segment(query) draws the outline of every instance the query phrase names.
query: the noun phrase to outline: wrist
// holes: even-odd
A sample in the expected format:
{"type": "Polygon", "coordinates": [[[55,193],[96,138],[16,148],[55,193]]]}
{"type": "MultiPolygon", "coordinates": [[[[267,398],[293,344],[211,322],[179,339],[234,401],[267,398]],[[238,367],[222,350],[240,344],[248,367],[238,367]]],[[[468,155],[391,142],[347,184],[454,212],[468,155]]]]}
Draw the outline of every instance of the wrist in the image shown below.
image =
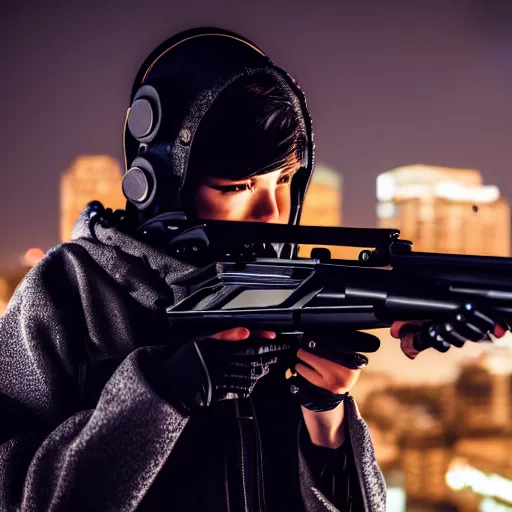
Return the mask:
{"type": "Polygon", "coordinates": [[[319,412],[315,412],[301,406],[304,422],[308,431],[311,441],[314,445],[334,449],[338,448],[345,442],[344,413],[344,401],[335,408],[331,410],[319,412]]]}

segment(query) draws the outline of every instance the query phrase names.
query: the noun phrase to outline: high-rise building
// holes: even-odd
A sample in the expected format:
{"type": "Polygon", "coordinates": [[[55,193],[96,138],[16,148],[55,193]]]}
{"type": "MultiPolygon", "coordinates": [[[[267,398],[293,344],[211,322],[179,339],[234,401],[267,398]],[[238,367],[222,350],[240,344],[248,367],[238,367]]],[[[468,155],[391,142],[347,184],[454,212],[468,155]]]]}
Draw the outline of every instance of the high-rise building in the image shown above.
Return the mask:
{"type": "Polygon", "coordinates": [[[75,159],[69,169],[62,174],[60,188],[61,213],[60,224],[60,235],[61,241],[69,241],[78,216],[89,201],[99,200],[105,207],[114,209],[124,209],[126,202],[121,187],[122,174],[119,163],[112,157],[104,155],[98,156],[80,156],[75,159]]]}
{"type": "Polygon", "coordinates": [[[478,360],[462,368],[460,375],[456,383],[457,396],[456,407],[456,428],[461,435],[487,434],[494,431],[512,430],[512,356],[508,350],[501,353],[483,353],[478,360]]]}
{"type": "Polygon", "coordinates": [[[7,281],[4,277],[0,277],[0,317],[4,314],[8,304],[11,295],[11,291],[7,281]]]}
{"type": "MultiPolygon", "coordinates": [[[[342,223],[342,212],[343,180],[341,175],[335,170],[323,165],[317,165],[314,172],[304,201],[300,224],[302,225],[336,227],[341,227],[342,223]]],[[[332,256],[336,258],[341,258],[346,257],[346,251],[350,249],[329,246],[332,256]]],[[[300,245],[299,256],[304,257],[308,257],[311,251],[314,246],[308,245],[300,245]]]]}
{"type": "Polygon", "coordinates": [[[0,269],[0,317],[4,314],[10,300],[15,290],[26,274],[29,268],[25,265],[21,265],[16,267],[7,269],[0,269]]]}
{"type": "Polygon", "coordinates": [[[314,172],[304,201],[303,210],[301,217],[301,224],[306,225],[329,226],[342,226],[342,205],[343,183],[342,177],[339,173],[332,169],[323,165],[317,165],[314,172]]]}
{"type": "Polygon", "coordinates": [[[399,491],[405,491],[408,511],[437,512],[461,512],[512,511],[512,465],[510,458],[512,447],[512,352],[503,349],[500,353],[485,353],[463,365],[457,378],[452,382],[434,386],[401,384],[397,381],[387,386],[384,381],[365,397],[361,410],[373,433],[377,429],[376,455],[387,481],[399,491]],[[393,473],[403,474],[403,482],[392,483],[393,473]]]}
{"type": "Polygon", "coordinates": [[[402,239],[412,240],[415,251],[502,256],[510,256],[511,248],[511,236],[510,207],[508,201],[501,195],[497,186],[483,185],[481,175],[477,170],[448,168],[418,165],[396,168],[377,177],[377,214],[379,227],[400,229],[402,239]]]}

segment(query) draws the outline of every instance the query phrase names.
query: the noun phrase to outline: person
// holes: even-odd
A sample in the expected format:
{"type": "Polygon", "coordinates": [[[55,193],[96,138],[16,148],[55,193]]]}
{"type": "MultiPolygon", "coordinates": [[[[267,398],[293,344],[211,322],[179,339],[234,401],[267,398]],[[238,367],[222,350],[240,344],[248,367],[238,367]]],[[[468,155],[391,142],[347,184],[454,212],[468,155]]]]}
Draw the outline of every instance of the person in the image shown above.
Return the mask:
{"type": "MultiPolygon", "coordinates": [[[[356,345],[375,351],[379,341],[367,334],[343,332],[343,348],[326,334],[309,333],[300,341],[275,331],[251,331],[242,325],[203,337],[172,336],[165,309],[185,298],[183,279],[197,272],[194,255],[174,243],[197,220],[223,220],[297,224],[314,163],[313,136],[305,99],[297,84],[249,41],[233,33],[216,29],[198,29],[179,34],[160,45],[144,62],[135,80],[124,133],[126,170],[122,185],[127,201],[126,211],[112,212],[93,202],[79,216],[71,242],[55,246],[28,274],[15,293],[0,323],[0,509],[21,511],[244,510],[318,510],[385,511],[386,492],[384,480],[376,462],[369,432],[350,393],[367,359],[352,349],[356,345]]],[[[392,327],[409,357],[415,357],[414,338],[421,329],[416,324],[402,323],[392,327]]],[[[277,245],[271,249],[280,257],[292,256],[297,248],[277,245]]]]}

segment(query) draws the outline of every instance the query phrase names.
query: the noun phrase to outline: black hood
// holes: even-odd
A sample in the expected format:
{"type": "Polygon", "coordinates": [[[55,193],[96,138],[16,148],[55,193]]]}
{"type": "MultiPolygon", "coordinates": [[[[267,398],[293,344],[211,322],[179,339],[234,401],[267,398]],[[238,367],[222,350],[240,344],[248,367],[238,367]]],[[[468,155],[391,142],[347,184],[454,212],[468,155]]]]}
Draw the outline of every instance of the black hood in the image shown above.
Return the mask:
{"type": "Polygon", "coordinates": [[[304,95],[293,79],[283,70],[275,66],[265,54],[251,42],[236,34],[221,29],[203,28],[182,32],[164,42],[149,55],[137,74],[131,93],[131,106],[127,113],[124,137],[125,164],[127,171],[123,180],[123,190],[128,199],[127,212],[139,226],[163,214],[183,212],[184,208],[180,201],[180,194],[186,178],[188,162],[196,131],[203,117],[221,91],[240,78],[262,74],[271,74],[290,100],[303,125],[303,130],[306,135],[306,146],[300,168],[292,180],[292,209],[289,222],[295,225],[299,222],[302,204],[314,165],[314,146],[311,122],[304,95]]]}

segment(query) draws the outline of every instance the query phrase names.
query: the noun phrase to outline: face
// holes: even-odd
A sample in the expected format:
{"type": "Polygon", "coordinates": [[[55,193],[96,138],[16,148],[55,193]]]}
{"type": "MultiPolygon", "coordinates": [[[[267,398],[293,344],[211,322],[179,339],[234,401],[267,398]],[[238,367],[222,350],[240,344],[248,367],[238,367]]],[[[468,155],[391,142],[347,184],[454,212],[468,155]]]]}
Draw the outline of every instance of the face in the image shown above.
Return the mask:
{"type": "Polygon", "coordinates": [[[218,220],[275,223],[288,223],[291,207],[291,196],[290,189],[292,177],[301,166],[298,162],[293,165],[247,179],[239,181],[235,181],[219,178],[208,177],[197,186],[194,194],[198,217],[207,220],[218,220]]]}

